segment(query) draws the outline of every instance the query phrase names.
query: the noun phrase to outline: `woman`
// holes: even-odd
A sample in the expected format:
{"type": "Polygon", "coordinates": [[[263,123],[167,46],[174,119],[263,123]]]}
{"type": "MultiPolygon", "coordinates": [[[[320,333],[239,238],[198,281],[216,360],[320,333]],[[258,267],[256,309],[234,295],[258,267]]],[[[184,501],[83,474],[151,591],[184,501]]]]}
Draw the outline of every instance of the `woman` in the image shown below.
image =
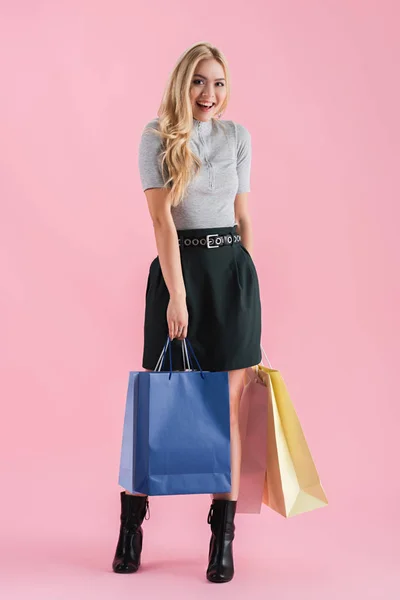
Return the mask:
{"type": "MultiPolygon", "coordinates": [[[[154,229],[158,255],[151,264],[146,293],[143,369],[154,370],[168,334],[172,341],[171,346],[175,368],[181,369],[182,361],[181,345],[186,336],[190,340],[203,371],[229,371],[231,430],[231,493],[214,495],[208,516],[211,531],[207,572],[207,579],[212,582],[226,582],[232,579],[234,572],[232,545],[235,529],[234,520],[239,488],[241,450],[238,419],[244,368],[260,363],[261,311],[257,273],[251,257],[252,245],[252,228],[247,206],[247,195],[250,190],[251,140],[248,129],[236,122],[219,120],[229,101],[230,81],[227,63],[220,51],[208,43],[198,43],[189,48],[180,58],[170,76],[159,112],[159,117],[149,122],[142,133],[139,149],[139,171],[154,229]]],[[[139,568],[143,537],[142,524],[149,506],[148,497],[123,491],[121,495],[121,529],[112,569],[119,573],[135,572],[139,568]]]]}

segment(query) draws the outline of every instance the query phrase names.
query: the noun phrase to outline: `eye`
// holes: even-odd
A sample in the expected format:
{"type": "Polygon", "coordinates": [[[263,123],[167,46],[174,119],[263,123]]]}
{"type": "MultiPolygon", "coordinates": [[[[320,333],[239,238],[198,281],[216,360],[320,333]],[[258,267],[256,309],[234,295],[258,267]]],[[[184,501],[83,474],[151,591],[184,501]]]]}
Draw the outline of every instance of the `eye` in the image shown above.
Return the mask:
{"type": "MultiPolygon", "coordinates": [[[[198,79],[197,79],[192,82],[196,85],[200,83],[204,83],[204,80],[198,79]]],[[[220,81],[216,83],[218,84],[216,85],[220,84],[220,87],[224,87],[224,82],[220,81]]]]}

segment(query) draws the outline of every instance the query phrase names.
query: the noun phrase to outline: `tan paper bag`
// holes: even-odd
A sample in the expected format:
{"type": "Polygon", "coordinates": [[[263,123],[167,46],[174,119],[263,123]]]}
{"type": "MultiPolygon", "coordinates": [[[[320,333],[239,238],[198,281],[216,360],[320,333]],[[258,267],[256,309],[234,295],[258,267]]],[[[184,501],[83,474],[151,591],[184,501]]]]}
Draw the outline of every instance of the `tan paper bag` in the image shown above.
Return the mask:
{"type": "Polygon", "coordinates": [[[267,436],[267,466],[264,484],[263,503],[285,517],[290,517],[325,506],[328,502],[301,426],[282,376],[278,370],[259,365],[255,368],[259,377],[264,383],[268,391],[267,436]]]}

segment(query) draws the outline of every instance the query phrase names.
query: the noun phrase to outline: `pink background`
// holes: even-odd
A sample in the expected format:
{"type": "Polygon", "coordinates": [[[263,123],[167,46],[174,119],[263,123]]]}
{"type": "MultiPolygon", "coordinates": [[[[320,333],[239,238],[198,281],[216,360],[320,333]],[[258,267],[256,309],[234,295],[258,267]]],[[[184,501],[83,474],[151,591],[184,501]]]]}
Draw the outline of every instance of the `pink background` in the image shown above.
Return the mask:
{"type": "Polygon", "coordinates": [[[399,592],[398,368],[399,364],[399,115],[399,6],[396,1],[286,0],[210,4],[110,1],[2,1],[0,14],[1,64],[0,126],[1,244],[1,479],[2,483],[0,593],[5,597],[50,600],[110,598],[119,593],[131,597],[237,597],[250,592],[253,598],[394,598],[399,592]],[[148,267],[155,254],[153,232],[137,169],[137,145],[144,124],[156,115],[164,84],[180,53],[200,39],[213,42],[225,53],[231,68],[233,92],[226,118],[241,122],[251,131],[253,143],[251,209],[254,220],[255,254],[263,300],[263,343],[272,363],[285,377],[330,503],[328,507],[287,520],[265,507],[261,515],[238,515],[235,548],[236,576],[229,586],[213,588],[205,579],[209,534],[209,495],[151,499],[151,519],[146,521],[142,571],[122,578],[111,571],[119,524],[118,466],[128,371],[141,368],[144,293],[148,267]]]}

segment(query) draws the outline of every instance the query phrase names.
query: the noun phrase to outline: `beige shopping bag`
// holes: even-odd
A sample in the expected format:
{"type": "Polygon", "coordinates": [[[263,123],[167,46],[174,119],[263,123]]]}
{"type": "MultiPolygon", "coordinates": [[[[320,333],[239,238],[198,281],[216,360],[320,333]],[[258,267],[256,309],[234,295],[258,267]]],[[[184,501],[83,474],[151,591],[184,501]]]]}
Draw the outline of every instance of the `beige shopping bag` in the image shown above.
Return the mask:
{"type": "Polygon", "coordinates": [[[268,391],[267,438],[267,464],[263,496],[263,503],[287,518],[325,506],[328,502],[301,426],[281,373],[277,370],[260,365],[256,369],[258,376],[264,383],[268,391]]]}

